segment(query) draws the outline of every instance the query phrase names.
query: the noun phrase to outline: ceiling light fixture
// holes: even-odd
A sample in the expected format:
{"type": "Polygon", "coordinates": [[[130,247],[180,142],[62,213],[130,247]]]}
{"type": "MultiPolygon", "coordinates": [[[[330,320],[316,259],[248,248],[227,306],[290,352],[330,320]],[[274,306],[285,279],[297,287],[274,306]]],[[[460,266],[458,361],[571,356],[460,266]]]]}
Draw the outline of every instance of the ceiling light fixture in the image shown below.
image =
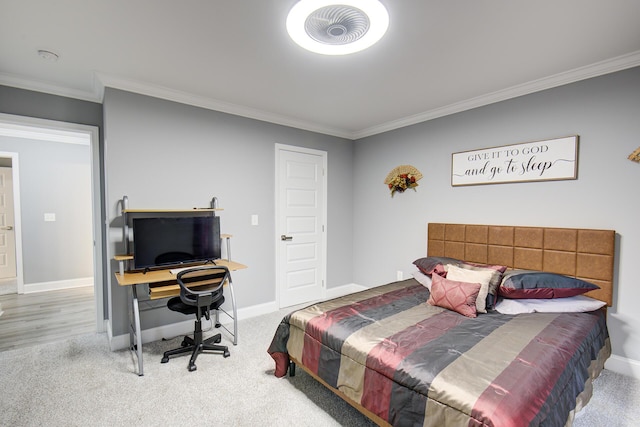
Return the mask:
{"type": "Polygon", "coordinates": [[[344,55],[364,50],[379,41],[386,32],[389,24],[389,17],[386,8],[377,0],[300,0],[290,11],[286,22],[287,30],[290,36],[298,45],[312,52],[328,55],[344,55]]]}

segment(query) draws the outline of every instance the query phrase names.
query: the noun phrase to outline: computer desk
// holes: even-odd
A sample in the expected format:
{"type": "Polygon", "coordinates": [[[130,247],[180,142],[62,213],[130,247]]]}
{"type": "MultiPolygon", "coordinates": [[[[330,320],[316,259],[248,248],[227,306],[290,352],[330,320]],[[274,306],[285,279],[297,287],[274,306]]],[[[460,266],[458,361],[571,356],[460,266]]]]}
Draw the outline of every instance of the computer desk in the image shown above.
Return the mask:
{"type": "MultiPolygon", "coordinates": [[[[129,272],[123,271],[122,266],[124,261],[133,257],[126,255],[124,256],[116,256],[115,258],[121,265],[120,271],[115,273],[117,283],[121,286],[128,286],[131,290],[131,310],[129,311],[130,323],[130,349],[137,355],[138,363],[138,375],[143,376],[143,365],[142,342],[139,305],[138,292],[138,286],[145,285],[149,285],[149,299],[153,300],[175,296],[179,295],[180,288],[176,280],[176,275],[171,273],[171,269],[154,270],[145,272],[129,272]]],[[[233,344],[237,345],[237,308],[232,283],[228,282],[225,286],[227,286],[230,292],[233,314],[234,329],[233,336],[233,344]]],[[[235,271],[248,268],[245,265],[229,260],[220,259],[215,261],[216,266],[225,266],[231,271],[235,271]]]]}

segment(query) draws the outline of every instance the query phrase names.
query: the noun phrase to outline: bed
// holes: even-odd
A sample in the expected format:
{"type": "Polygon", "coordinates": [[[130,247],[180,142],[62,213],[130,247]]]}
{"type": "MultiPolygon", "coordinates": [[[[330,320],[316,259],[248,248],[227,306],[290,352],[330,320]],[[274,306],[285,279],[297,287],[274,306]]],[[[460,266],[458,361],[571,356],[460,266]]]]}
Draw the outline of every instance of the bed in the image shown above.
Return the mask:
{"type": "MultiPolygon", "coordinates": [[[[611,352],[606,322],[606,306],[612,305],[615,238],[615,231],[607,230],[431,223],[428,227],[426,256],[413,262],[421,269],[425,264],[447,266],[448,273],[440,274],[436,266],[431,272],[432,283],[428,286],[414,278],[385,285],[308,306],[285,316],[276,331],[268,351],[276,363],[275,376],[293,375],[297,365],[380,426],[571,426],[575,414],[588,402],[592,391],[591,381],[598,376],[611,352]],[[549,275],[591,286],[578,292],[584,300],[604,302],[599,309],[503,314],[493,309],[496,298],[520,277],[545,277],[549,275]],[[472,289],[476,297],[482,286],[446,279],[447,275],[454,276],[455,260],[461,265],[483,272],[489,269],[500,271],[498,284],[483,297],[465,301],[465,309],[475,310],[482,300],[486,312],[465,313],[444,307],[438,300],[444,285],[456,284],[467,292],[472,289]]],[[[554,289],[557,295],[549,300],[568,302],[573,296],[562,293],[570,288],[554,289]]],[[[524,279],[521,291],[527,296],[551,286],[541,285],[532,290],[524,279]]],[[[513,295],[516,302],[533,300],[513,295]]]]}

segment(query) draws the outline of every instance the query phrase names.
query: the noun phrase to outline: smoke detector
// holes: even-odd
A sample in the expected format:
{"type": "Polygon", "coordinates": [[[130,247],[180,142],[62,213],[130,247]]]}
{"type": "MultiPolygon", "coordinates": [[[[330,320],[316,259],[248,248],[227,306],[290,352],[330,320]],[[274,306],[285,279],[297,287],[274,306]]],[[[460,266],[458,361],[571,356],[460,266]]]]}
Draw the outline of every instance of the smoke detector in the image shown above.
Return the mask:
{"type": "Polygon", "coordinates": [[[55,62],[58,61],[59,57],[60,56],[56,53],[48,50],[40,49],[36,53],[43,59],[51,62],[55,62]]]}
{"type": "Polygon", "coordinates": [[[290,36],[298,45],[312,52],[328,55],[344,55],[364,50],[379,41],[386,32],[389,24],[389,18],[386,8],[377,0],[300,0],[291,10],[287,18],[287,30],[290,36]]]}

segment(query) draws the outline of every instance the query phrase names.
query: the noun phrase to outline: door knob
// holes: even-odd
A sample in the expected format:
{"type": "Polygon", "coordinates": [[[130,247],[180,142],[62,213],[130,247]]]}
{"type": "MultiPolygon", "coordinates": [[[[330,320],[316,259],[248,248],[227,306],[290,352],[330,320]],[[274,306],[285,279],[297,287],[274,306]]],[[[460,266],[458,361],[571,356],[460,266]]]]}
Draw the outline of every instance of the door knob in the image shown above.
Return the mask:
{"type": "Polygon", "coordinates": [[[284,241],[290,241],[294,238],[291,236],[281,235],[281,240],[284,241]]]}

